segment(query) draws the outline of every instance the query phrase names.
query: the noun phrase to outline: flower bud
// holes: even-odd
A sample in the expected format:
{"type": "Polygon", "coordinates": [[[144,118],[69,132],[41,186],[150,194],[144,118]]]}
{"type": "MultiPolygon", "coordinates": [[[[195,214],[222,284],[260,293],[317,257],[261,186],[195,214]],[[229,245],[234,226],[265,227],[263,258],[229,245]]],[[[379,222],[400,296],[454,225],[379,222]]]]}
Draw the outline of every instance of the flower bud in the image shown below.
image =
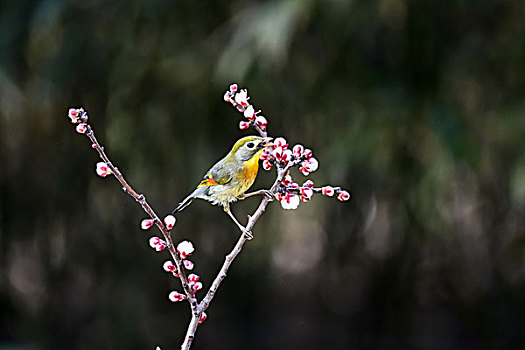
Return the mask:
{"type": "Polygon", "coordinates": [[[274,144],[278,147],[286,148],[288,145],[283,137],[279,137],[274,140],[274,144]]]}
{"type": "Polygon", "coordinates": [[[246,121],[240,121],[239,124],[239,128],[242,130],[244,130],[250,127],[251,123],[246,121]]]}
{"type": "Polygon", "coordinates": [[[264,160],[262,163],[262,165],[263,169],[268,170],[272,169],[272,163],[268,160],[264,160]]]}
{"type": "Polygon", "coordinates": [[[298,157],[299,157],[303,154],[304,148],[305,147],[300,144],[298,144],[293,147],[293,154],[298,157]]]}
{"type": "Polygon", "coordinates": [[[166,247],[166,243],[161,239],[157,237],[151,237],[149,241],[149,245],[158,252],[159,252],[165,249],[166,247]]]}
{"type": "Polygon", "coordinates": [[[178,302],[183,300],[187,297],[185,295],[180,293],[176,291],[172,291],[169,295],[169,299],[173,302],[178,302]]]}
{"type": "Polygon", "coordinates": [[[79,110],[74,108],[70,108],[68,112],[68,116],[71,120],[72,123],[76,123],[79,121],[80,117],[80,112],[79,110]]]}
{"type": "Polygon", "coordinates": [[[277,147],[271,152],[272,158],[273,156],[276,160],[280,161],[283,153],[283,148],[281,147],[277,147]]]}
{"type": "Polygon", "coordinates": [[[184,267],[188,270],[192,270],[194,267],[194,263],[189,260],[183,260],[184,267]]]}
{"type": "Polygon", "coordinates": [[[231,96],[229,91],[227,91],[226,93],[225,91],[224,97],[224,101],[229,103],[230,101],[231,103],[231,96]]]}
{"type": "Polygon", "coordinates": [[[303,154],[303,155],[306,159],[310,159],[312,157],[313,153],[314,152],[310,149],[304,149],[303,154]]]}
{"type": "Polygon", "coordinates": [[[167,272],[172,272],[177,271],[177,268],[170,259],[163,264],[163,269],[167,272]]]}
{"type": "Polygon", "coordinates": [[[238,85],[234,83],[235,84],[231,84],[230,86],[230,90],[233,94],[234,93],[238,90],[238,85]]]}
{"type": "Polygon", "coordinates": [[[102,162],[98,162],[96,165],[96,172],[98,176],[104,177],[110,174],[111,174],[111,170],[106,163],[102,162]]]}
{"type": "Polygon", "coordinates": [[[312,188],[314,187],[314,182],[312,180],[308,180],[304,182],[303,187],[307,187],[312,188]]]}
{"type": "Polygon", "coordinates": [[[188,282],[195,283],[199,281],[200,278],[201,277],[193,273],[188,276],[188,282]]]}
{"type": "Polygon", "coordinates": [[[270,152],[266,149],[261,153],[260,160],[265,161],[263,160],[268,160],[272,157],[271,156],[270,152]]]}
{"type": "Polygon", "coordinates": [[[252,121],[255,119],[255,111],[252,105],[249,105],[244,112],[244,117],[252,121]]]}
{"type": "Polygon", "coordinates": [[[188,241],[182,241],[184,242],[180,242],[177,247],[177,250],[180,255],[182,259],[185,259],[194,252],[194,248],[192,243],[188,241]]]}
{"type": "Polygon", "coordinates": [[[262,129],[266,129],[268,123],[265,117],[263,116],[257,116],[255,120],[256,124],[262,129]]]}
{"type": "Polygon", "coordinates": [[[245,108],[248,106],[248,102],[249,98],[247,94],[247,90],[245,89],[243,89],[235,95],[235,102],[245,108]]]}
{"type": "Polygon", "coordinates": [[[308,201],[312,198],[313,194],[313,190],[311,188],[307,187],[301,187],[300,190],[301,195],[301,199],[303,202],[307,202],[308,201]]]}
{"type": "Polygon", "coordinates": [[[83,123],[79,124],[78,124],[76,128],[76,131],[81,134],[85,134],[87,130],[87,125],[83,123]]]}
{"type": "Polygon", "coordinates": [[[90,146],[94,149],[97,149],[98,148],[97,144],[94,143],[90,146]]]}
{"type": "Polygon", "coordinates": [[[350,194],[346,191],[344,190],[340,192],[337,197],[339,199],[337,200],[344,201],[348,201],[350,198],[350,194]]]}
{"type": "Polygon", "coordinates": [[[305,176],[308,176],[310,173],[307,168],[303,167],[305,166],[300,166],[302,167],[299,167],[299,171],[305,176]]]}
{"type": "Polygon", "coordinates": [[[326,196],[331,197],[333,196],[335,192],[333,188],[334,187],[328,186],[324,186],[322,189],[322,194],[326,196]]]}
{"type": "Polygon", "coordinates": [[[298,195],[287,193],[280,201],[282,208],[288,210],[293,209],[297,209],[300,203],[300,199],[298,195]]]}
{"type": "Polygon", "coordinates": [[[174,226],[176,222],[176,218],[172,215],[169,215],[164,218],[164,222],[168,230],[171,230],[174,226]]]}
{"type": "Polygon", "coordinates": [[[154,220],[150,219],[143,219],[141,223],[141,229],[146,230],[147,230],[154,224],[154,220]]]}
{"type": "Polygon", "coordinates": [[[201,323],[202,323],[206,320],[207,316],[208,315],[204,312],[203,311],[200,317],[198,322],[201,323]]]}
{"type": "Polygon", "coordinates": [[[307,172],[313,172],[317,170],[319,165],[317,160],[313,157],[311,157],[311,158],[303,162],[302,165],[304,167],[309,171],[307,172]]]}
{"type": "Polygon", "coordinates": [[[285,150],[282,155],[282,156],[281,160],[285,163],[287,163],[291,160],[293,156],[292,155],[292,151],[290,150],[285,150]]]}
{"type": "Polygon", "coordinates": [[[196,292],[201,289],[202,289],[203,285],[202,282],[196,282],[192,284],[192,289],[193,287],[194,292],[196,292]]]}

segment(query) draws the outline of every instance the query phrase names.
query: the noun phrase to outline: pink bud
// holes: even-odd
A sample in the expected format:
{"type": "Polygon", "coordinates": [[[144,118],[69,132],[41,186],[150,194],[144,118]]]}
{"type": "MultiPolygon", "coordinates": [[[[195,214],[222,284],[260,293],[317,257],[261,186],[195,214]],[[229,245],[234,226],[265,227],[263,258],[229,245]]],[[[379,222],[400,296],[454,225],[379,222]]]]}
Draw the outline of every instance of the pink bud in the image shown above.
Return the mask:
{"type": "Polygon", "coordinates": [[[242,130],[244,130],[250,127],[251,123],[246,121],[240,121],[239,124],[239,128],[242,130]]]}
{"type": "Polygon", "coordinates": [[[94,149],[97,149],[98,148],[97,144],[93,144],[90,146],[94,149]]]}
{"type": "Polygon", "coordinates": [[[303,167],[305,166],[300,166],[302,167],[299,167],[300,172],[305,176],[308,176],[310,173],[307,168],[303,167]]]}
{"type": "Polygon", "coordinates": [[[207,314],[204,312],[203,311],[199,319],[199,323],[203,323],[206,319],[207,318],[207,314]]]}
{"type": "Polygon", "coordinates": [[[224,97],[224,101],[227,102],[231,102],[231,96],[229,91],[227,91],[226,93],[225,91],[224,97]]]}
{"type": "Polygon", "coordinates": [[[164,218],[164,222],[168,230],[171,230],[174,226],[176,222],[176,218],[172,215],[169,215],[164,218]]]}
{"type": "Polygon", "coordinates": [[[322,194],[326,196],[331,197],[333,196],[335,192],[333,188],[334,187],[328,186],[324,186],[322,189],[322,194]]]}
{"type": "Polygon", "coordinates": [[[285,150],[283,153],[282,157],[282,161],[285,163],[288,163],[292,158],[292,151],[290,150],[285,150]]]}
{"type": "Polygon", "coordinates": [[[350,194],[346,191],[344,190],[339,193],[337,198],[341,201],[346,201],[350,199],[350,194]]]}
{"type": "Polygon", "coordinates": [[[311,157],[311,158],[303,162],[302,165],[304,167],[310,172],[313,172],[317,170],[319,165],[317,160],[313,157],[311,157]]]}
{"type": "Polygon", "coordinates": [[[96,165],[96,172],[98,176],[104,177],[110,174],[111,174],[111,170],[106,163],[102,162],[98,162],[96,165]]]}
{"type": "Polygon", "coordinates": [[[170,259],[163,264],[163,269],[167,272],[172,272],[177,271],[177,269],[176,267],[170,259]]]}
{"type": "Polygon", "coordinates": [[[279,137],[274,140],[274,144],[278,147],[286,148],[288,145],[285,139],[281,137],[279,137]]]}
{"type": "Polygon", "coordinates": [[[293,180],[290,174],[286,174],[288,175],[284,176],[282,181],[280,182],[284,185],[287,186],[291,184],[292,182],[293,184],[293,180]]]}
{"type": "Polygon", "coordinates": [[[305,147],[300,144],[298,144],[293,147],[293,154],[299,157],[303,154],[304,148],[305,147]]]}
{"type": "Polygon", "coordinates": [[[245,89],[243,89],[235,95],[235,102],[246,108],[248,106],[248,102],[249,98],[247,94],[247,90],[245,89]]]}
{"type": "Polygon", "coordinates": [[[71,120],[72,123],[76,123],[79,121],[80,115],[80,111],[76,109],[72,108],[70,108],[68,112],[68,115],[71,120]]]}
{"type": "Polygon", "coordinates": [[[194,267],[194,263],[188,260],[183,260],[184,267],[188,270],[192,270],[194,267]]]}
{"type": "Polygon", "coordinates": [[[235,84],[231,84],[230,87],[230,91],[234,93],[238,90],[238,85],[234,83],[235,84]]]}
{"type": "Polygon", "coordinates": [[[178,302],[183,300],[187,297],[185,295],[180,293],[176,291],[172,291],[169,295],[169,299],[173,302],[178,302]]]}
{"type": "Polygon", "coordinates": [[[141,223],[141,227],[143,230],[147,230],[154,224],[154,220],[150,219],[143,219],[141,223]]]}
{"type": "Polygon", "coordinates": [[[307,159],[311,158],[313,154],[312,150],[310,149],[305,149],[303,153],[303,156],[307,159]]]}
{"type": "Polygon", "coordinates": [[[260,160],[269,160],[271,156],[270,152],[266,149],[262,152],[264,153],[261,153],[260,160]]]}
{"type": "Polygon", "coordinates": [[[87,125],[83,123],[77,125],[76,130],[78,133],[83,134],[87,131],[87,125]]]}
{"type": "Polygon", "coordinates": [[[253,107],[254,106],[249,105],[244,112],[244,117],[252,121],[255,119],[255,111],[253,107]]]}
{"type": "Polygon", "coordinates": [[[313,190],[311,188],[307,187],[301,187],[300,190],[301,195],[301,199],[303,202],[307,202],[308,201],[312,198],[313,194],[313,190]]]}
{"type": "Polygon", "coordinates": [[[149,245],[158,252],[159,252],[165,249],[166,247],[166,243],[161,239],[157,237],[151,237],[149,241],[149,245]]]}
{"type": "Polygon", "coordinates": [[[308,180],[304,182],[303,187],[307,187],[312,188],[314,187],[314,182],[312,180],[308,180]]]}
{"type": "Polygon", "coordinates": [[[268,160],[264,160],[262,163],[263,169],[268,170],[270,170],[272,167],[272,163],[268,160]]]}
{"type": "Polygon", "coordinates": [[[286,210],[295,209],[299,206],[300,202],[300,199],[298,195],[287,193],[281,200],[280,202],[283,209],[288,209],[286,210]]]}
{"type": "Polygon", "coordinates": [[[262,129],[266,129],[268,123],[265,117],[263,116],[257,116],[255,120],[256,124],[262,129]]]}
{"type": "Polygon", "coordinates": [[[275,159],[280,161],[283,153],[283,148],[281,147],[276,147],[271,153],[271,154],[275,159]]]}
{"type": "Polygon", "coordinates": [[[184,242],[179,243],[177,247],[177,250],[179,254],[180,254],[182,259],[186,259],[187,257],[193,253],[194,249],[193,245],[191,242],[187,241],[182,241],[184,242]]]}
{"type": "Polygon", "coordinates": [[[195,283],[199,281],[200,278],[201,277],[193,273],[188,276],[188,282],[195,283]]]}
{"type": "Polygon", "coordinates": [[[193,283],[192,287],[194,291],[195,292],[201,289],[202,289],[203,285],[202,282],[196,282],[194,283],[193,283]]]}

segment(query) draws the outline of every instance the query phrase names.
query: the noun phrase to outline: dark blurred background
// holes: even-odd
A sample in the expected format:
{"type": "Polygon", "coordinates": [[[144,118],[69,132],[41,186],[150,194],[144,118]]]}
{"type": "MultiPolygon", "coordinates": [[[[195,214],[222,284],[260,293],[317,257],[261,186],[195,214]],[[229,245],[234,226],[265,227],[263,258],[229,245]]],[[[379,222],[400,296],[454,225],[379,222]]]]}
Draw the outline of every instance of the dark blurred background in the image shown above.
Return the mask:
{"type": "MultiPolygon", "coordinates": [[[[147,241],[157,230],[141,231],[142,208],[121,191],[115,179],[95,176],[97,157],[86,137],[78,135],[67,117],[67,108],[83,106],[111,158],[136,189],[143,193],[161,216],[169,212],[196,184],[204,172],[247,132],[238,130],[239,114],[221,98],[232,81],[248,88],[253,102],[269,119],[269,134],[312,147],[321,167],[309,177],[318,184],[341,185],[353,194],[350,203],[318,196],[295,211],[284,211],[273,202],[254,229],[255,239],[245,246],[208,311],[208,320],[199,328],[194,349],[524,349],[525,343],[525,2],[486,0],[352,0],[196,1],[153,0],[109,1],[20,0],[0,2],[0,349],[134,349],[179,349],[190,316],[187,304],[169,302],[166,295],[180,284],[160,267],[169,255],[152,251],[147,241]]],[[[179,215],[175,240],[190,239],[196,245],[195,268],[207,288],[237,238],[235,226],[221,210],[199,200],[179,215]]],[[[244,221],[260,201],[253,198],[233,205],[233,212],[244,221]]],[[[262,171],[254,188],[270,185],[275,173],[262,171]]],[[[302,184],[304,177],[295,172],[294,178],[302,184]]]]}

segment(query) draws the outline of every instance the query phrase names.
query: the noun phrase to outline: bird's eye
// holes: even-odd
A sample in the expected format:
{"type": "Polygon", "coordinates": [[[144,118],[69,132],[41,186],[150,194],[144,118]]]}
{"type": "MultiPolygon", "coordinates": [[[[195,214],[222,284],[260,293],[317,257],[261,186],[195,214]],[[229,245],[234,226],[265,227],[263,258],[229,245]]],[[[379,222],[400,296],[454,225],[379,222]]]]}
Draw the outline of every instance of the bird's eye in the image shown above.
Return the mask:
{"type": "Polygon", "coordinates": [[[251,149],[255,147],[255,144],[253,142],[249,142],[246,144],[247,148],[251,149]]]}

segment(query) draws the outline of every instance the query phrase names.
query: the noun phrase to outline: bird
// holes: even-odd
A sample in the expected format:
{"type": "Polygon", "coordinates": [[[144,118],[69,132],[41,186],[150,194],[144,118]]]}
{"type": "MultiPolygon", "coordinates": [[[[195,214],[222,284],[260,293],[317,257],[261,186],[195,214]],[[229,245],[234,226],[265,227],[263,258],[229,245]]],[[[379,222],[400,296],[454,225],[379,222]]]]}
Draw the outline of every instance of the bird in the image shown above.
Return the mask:
{"type": "Polygon", "coordinates": [[[270,143],[272,138],[256,136],[247,136],[238,140],[233,146],[229,153],[210,168],[206,173],[194,191],[181,201],[173,211],[173,215],[177,214],[188,206],[196,198],[207,200],[213,205],[217,205],[222,206],[224,210],[244,234],[247,239],[252,239],[253,237],[250,231],[240,224],[230,210],[230,203],[243,199],[252,195],[261,194],[269,195],[267,190],[262,190],[247,194],[245,193],[253,184],[257,175],[259,166],[259,159],[265,148],[274,145],[270,143]]]}

